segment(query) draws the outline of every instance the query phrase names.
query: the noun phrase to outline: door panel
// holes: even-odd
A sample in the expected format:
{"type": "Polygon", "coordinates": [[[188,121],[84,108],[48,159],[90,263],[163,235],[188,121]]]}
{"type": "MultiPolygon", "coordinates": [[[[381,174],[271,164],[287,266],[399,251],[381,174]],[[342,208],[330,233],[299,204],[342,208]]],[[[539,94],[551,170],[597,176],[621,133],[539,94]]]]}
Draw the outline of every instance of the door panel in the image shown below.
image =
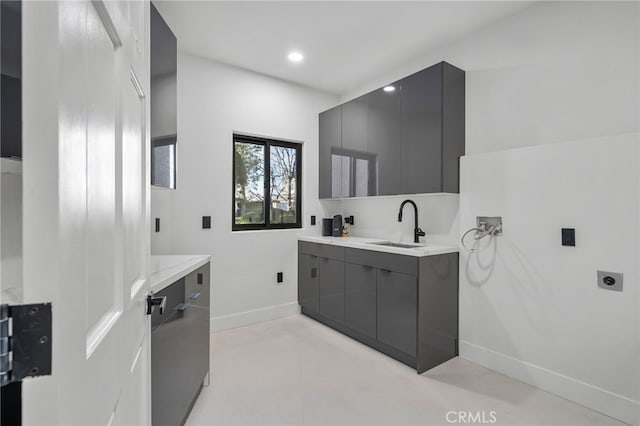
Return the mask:
{"type": "Polygon", "coordinates": [[[113,318],[121,309],[119,297],[122,291],[121,283],[115,279],[115,234],[116,226],[115,197],[116,101],[117,71],[115,63],[114,46],[100,18],[93,8],[87,8],[87,38],[86,42],[87,54],[87,119],[86,149],[87,221],[86,225],[87,239],[87,297],[88,329],[87,342],[88,348],[94,348],[113,318]]]}
{"type": "Polygon", "coordinates": [[[345,325],[372,338],[376,339],[376,269],[372,267],[352,264],[346,264],[345,269],[345,325]]]}
{"type": "Polygon", "coordinates": [[[368,131],[367,148],[371,156],[375,159],[377,172],[375,191],[371,195],[390,195],[402,193],[401,180],[401,101],[400,85],[395,83],[398,89],[392,92],[386,92],[381,88],[366,95],[368,107],[368,131]]]}
{"type": "Polygon", "coordinates": [[[319,310],[319,280],[318,257],[299,253],[298,256],[298,297],[299,305],[304,309],[317,314],[319,310]]]}
{"type": "Polygon", "coordinates": [[[377,336],[378,340],[399,350],[413,357],[416,357],[417,325],[417,277],[384,270],[378,270],[377,281],[377,336]]]}
{"type": "Polygon", "coordinates": [[[319,292],[320,297],[319,304],[319,310],[320,314],[332,320],[342,324],[344,323],[344,262],[326,258],[319,258],[319,273],[320,277],[319,292]]]}
{"type": "Polygon", "coordinates": [[[442,64],[438,64],[400,80],[401,99],[401,118],[402,194],[442,192],[442,64]]]}
{"type": "Polygon", "coordinates": [[[335,167],[333,153],[336,150],[340,150],[342,142],[341,130],[342,116],[341,107],[336,107],[319,114],[319,197],[320,199],[341,197],[341,184],[342,176],[340,167],[335,167]]]}
{"type": "Polygon", "coordinates": [[[23,13],[24,38],[23,49],[24,86],[23,113],[25,167],[24,230],[25,303],[51,301],[53,305],[53,375],[41,379],[24,382],[24,424],[92,425],[97,424],[150,424],[150,362],[149,317],[145,315],[145,296],[148,291],[149,221],[148,167],[149,157],[148,101],[144,90],[149,85],[148,52],[149,3],[133,1],[104,2],[71,1],[67,2],[24,2],[23,13]]]}

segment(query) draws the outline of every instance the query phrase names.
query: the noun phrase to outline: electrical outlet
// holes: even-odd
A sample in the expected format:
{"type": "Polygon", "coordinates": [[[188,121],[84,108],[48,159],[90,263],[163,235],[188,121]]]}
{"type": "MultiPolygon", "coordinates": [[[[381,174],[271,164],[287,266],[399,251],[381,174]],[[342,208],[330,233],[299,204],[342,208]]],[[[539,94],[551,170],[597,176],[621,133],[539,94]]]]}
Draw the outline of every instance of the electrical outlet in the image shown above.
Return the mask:
{"type": "Polygon", "coordinates": [[[598,287],[600,288],[622,292],[623,288],[623,273],[618,273],[603,271],[597,271],[598,287]]]}
{"type": "Polygon", "coordinates": [[[210,229],[212,224],[211,217],[212,216],[203,216],[202,219],[202,228],[205,229],[210,229]]]}
{"type": "Polygon", "coordinates": [[[312,214],[310,222],[311,226],[315,226],[316,224],[316,217],[317,216],[313,215],[312,214]]]}
{"type": "Polygon", "coordinates": [[[575,246],[575,229],[571,228],[562,228],[562,245],[565,246],[575,246]]]}
{"type": "Polygon", "coordinates": [[[283,272],[278,272],[277,275],[277,283],[283,283],[283,272]]]}
{"type": "Polygon", "coordinates": [[[160,218],[155,218],[155,231],[156,233],[160,232],[160,218]]]}

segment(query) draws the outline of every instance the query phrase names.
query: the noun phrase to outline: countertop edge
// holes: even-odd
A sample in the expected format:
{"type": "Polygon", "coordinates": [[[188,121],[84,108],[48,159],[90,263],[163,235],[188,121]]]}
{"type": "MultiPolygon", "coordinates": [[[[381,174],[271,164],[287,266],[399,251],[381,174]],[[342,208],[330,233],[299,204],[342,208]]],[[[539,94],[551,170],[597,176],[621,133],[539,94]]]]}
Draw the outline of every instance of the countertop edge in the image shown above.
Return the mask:
{"type": "Polygon", "coordinates": [[[150,274],[150,290],[154,292],[158,292],[164,289],[176,281],[194,271],[204,265],[211,262],[211,255],[194,255],[193,258],[181,263],[155,273],[150,274]]]}
{"type": "Polygon", "coordinates": [[[297,241],[311,242],[321,244],[325,244],[358,249],[374,251],[407,256],[418,257],[418,258],[459,252],[459,247],[435,244],[436,247],[427,252],[423,251],[413,251],[416,249],[409,249],[394,247],[374,245],[369,243],[374,242],[390,241],[388,239],[378,238],[371,238],[353,237],[361,239],[358,241],[349,241],[349,237],[332,237],[310,236],[299,236],[297,241]],[[366,242],[362,240],[367,240],[366,242]]]}

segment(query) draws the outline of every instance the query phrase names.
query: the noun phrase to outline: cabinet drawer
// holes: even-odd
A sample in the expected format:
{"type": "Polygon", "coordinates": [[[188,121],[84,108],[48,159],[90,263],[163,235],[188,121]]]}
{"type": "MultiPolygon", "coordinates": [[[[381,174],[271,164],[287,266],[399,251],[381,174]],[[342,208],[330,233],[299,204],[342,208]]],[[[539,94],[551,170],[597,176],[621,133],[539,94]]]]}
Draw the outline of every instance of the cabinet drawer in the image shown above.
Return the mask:
{"type": "Polygon", "coordinates": [[[345,247],[333,246],[328,244],[310,243],[312,242],[299,241],[298,244],[299,252],[302,253],[323,258],[331,259],[340,261],[344,261],[345,247]]]}
{"type": "Polygon", "coordinates": [[[382,270],[386,270],[414,276],[418,276],[418,258],[417,257],[380,252],[368,250],[345,248],[345,262],[361,265],[374,267],[382,270]]]}

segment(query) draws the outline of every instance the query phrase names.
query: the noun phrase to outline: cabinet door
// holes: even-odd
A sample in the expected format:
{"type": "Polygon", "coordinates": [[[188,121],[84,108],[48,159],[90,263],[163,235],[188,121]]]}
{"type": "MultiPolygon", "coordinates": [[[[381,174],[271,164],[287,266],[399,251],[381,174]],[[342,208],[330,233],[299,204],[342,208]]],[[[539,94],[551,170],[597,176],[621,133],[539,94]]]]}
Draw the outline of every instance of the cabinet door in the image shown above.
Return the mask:
{"type": "Polygon", "coordinates": [[[378,270],[377,277],[377,336],[378,340],[403,352],[413,357],[416,357],[417,325],[417,277],[384,270],[378,270]]]}
{"type": "Polygon", "coordinates": [[[402,193],[406,194],[442,192],[442,64],[438,64],[405,78],[401,82],[402,107],[401,119],[402,193]]]}
{"type": "Polygon", "coordinates": [[[319,310],[319,288],[318,257],[305,254],[299,253],[298,258],[298,301],[300,306],[306,310],[317,314],[319,310]]]}
{"type": "Polygon", "coordinates": [[[360,197],[374,195],[376,182],[375,173],[375,160],[367,150],[368,116],[368,107],[365,95],[342,105],[342,146],[338,156],[342,169],[342,197],[360,197]]]}
{"type": "Polygon", "coordinates": [[[401,99],[400,84],[391,85],[397,89],[386,93],[382,88],[367,94],[368,112],[368,151],[376,166],[377,176],[374,176],[376,183],[370,195],[393,195],[402,193],[401,180],[401,167],[402,163],[401,152],[401,99]]]}
{"type": "Polygon", "coordinates": [[[345,325],[356,331],[366,335],[374,339],[376,338],[376,270],[372,267],[353,264],[345,264],[345,325]]]}
{"type": "Polygon", "coordinates": [[[339,153],[342,145],[342,107],[338,106],[319,114],[319,198],[338,198],[342,196],[342,168],[340,163],[333,153],[339,153]]]}
{"type": "Polygon", "coordinates": [[[344,262],[326,258],[319,258],[319,273],[320,277],[319,292],[320,297],[319,304],[319,310],[320,314],[329,319],[344,325],[344,298],[345,294],[344,279],[345,266],[344,262]]]}

